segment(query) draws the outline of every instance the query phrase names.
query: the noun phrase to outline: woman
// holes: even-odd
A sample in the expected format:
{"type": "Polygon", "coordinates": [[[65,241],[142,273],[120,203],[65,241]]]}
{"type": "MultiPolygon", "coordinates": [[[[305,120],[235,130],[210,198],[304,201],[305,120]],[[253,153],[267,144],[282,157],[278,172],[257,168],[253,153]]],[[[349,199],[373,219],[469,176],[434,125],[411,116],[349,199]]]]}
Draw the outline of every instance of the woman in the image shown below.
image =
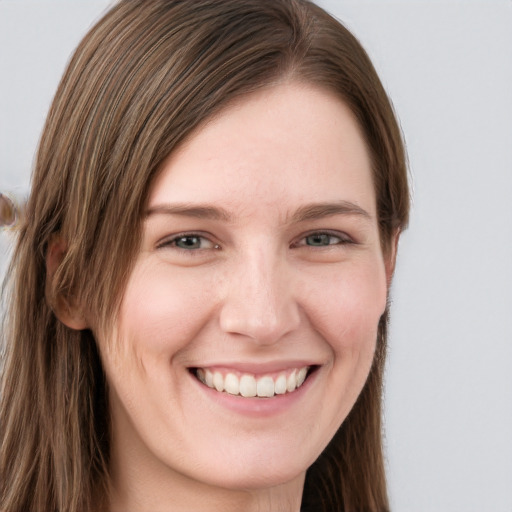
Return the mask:
{"type": "Polygon", "coordinates": [[[59,86],[42,135],[32,187],[12,265],[2,381],[0,510],[19,511],[346,510],[388,511],[380,431],[380,402],[386,341],[387,301],[399,234],[408,222],[408,193],[404,149],[390,103],[364,50],[347,30],[314,4],[300,0],[124,0],[115,5],[81,42],[59,86]]]}

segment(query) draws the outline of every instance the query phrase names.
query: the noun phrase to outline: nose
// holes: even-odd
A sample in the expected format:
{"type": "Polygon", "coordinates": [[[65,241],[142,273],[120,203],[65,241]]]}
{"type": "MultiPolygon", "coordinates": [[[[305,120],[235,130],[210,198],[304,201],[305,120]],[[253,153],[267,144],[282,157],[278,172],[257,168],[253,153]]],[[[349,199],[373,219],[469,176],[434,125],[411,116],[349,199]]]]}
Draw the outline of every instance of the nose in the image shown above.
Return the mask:
{"type": "Polygon", "coordinates": [[[242,336],[255,343],[262,345],[272,345],[297,328],[300,322],[300,311],[299,306],[294,296],[294,285],[293,272],[288,269],[285,263],[278,258],[261,250],[256,250],[241,258],[235,269],[231,269],[230,276],[226,279],[227,283],[220,313],[220,325],[223,332],[242,336]]]}

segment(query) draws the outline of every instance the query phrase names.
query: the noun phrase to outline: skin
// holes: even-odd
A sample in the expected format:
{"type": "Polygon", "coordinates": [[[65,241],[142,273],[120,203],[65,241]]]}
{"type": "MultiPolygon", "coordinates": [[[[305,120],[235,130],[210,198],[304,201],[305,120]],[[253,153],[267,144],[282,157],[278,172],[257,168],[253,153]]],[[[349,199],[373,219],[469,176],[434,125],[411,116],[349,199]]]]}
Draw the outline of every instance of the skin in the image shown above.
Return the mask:
{"type": "Polygon", "coordinates": [[[367,150],[352,114],[338,98],[315,87],[292,82],[281,84],[244,98],[198,130],[165,161],[150,193],[141,246],[111,332],[95,332],[110,387],[113,430],[111,511],[299,511],[305,471],[321,453],[351,409],[366,380],[374,354],[378,321],[385,308],[394,255],[383,257],[376,217],[376,202],[367,150]],[[250,369],[260,374],[306,365],[317,369],[294,396],[217,401],[216,394],[193,375],[190,368],[250,369]],[[248,411],[238,406],[242,400],[251,400],[248,411]],[[257,400],[278,405],[259,408],[257,400]]]}

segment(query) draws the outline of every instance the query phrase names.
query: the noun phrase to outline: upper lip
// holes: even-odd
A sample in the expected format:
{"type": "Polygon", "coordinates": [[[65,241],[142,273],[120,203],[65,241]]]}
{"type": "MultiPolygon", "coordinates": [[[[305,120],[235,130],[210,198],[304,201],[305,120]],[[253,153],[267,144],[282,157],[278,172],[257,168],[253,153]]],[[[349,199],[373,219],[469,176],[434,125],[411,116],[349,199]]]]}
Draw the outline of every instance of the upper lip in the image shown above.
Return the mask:
{"type": "Polygon", "coordinates": [[[298,368],[320,366],[318,362],[311,360],[292,360],[282,361],[283,360],[264,363],[244,362],[220,362],[204,363],[190,366],[191,369],[203,368],[204,369],[218,369],[233,370],[242,373],[248,373],[256,375],[263,375],[269,373],[273,373],[298,368]]]}

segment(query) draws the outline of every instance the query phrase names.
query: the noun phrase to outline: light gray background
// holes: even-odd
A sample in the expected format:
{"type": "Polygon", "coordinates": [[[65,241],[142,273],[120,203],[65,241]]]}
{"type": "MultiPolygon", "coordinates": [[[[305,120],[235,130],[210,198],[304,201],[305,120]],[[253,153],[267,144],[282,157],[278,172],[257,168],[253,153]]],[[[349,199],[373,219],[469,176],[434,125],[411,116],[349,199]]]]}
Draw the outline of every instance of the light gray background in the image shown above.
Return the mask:
{"type": "MultiPolygon", "coordinates": [[[[354,1],[324,0],[319,2],[352,29],[370,53],[397,110],[408,146],[414,194],[411,227],[402,238],[393,294],[392,320],[385,407],[385,425],[390,493],[394,512],[512,512],[512,2],[508,0],[458,1],[354,1]]],[[[69,55],[93,20],[97,19],[110,2],[97,0],[0,0],[0,189],[21,198],[27,193],[34,152],[48,106],[69,55]]],[[[5,263],[11,235],[6,231],[0,234],[0,272],[5,263]]]]}

